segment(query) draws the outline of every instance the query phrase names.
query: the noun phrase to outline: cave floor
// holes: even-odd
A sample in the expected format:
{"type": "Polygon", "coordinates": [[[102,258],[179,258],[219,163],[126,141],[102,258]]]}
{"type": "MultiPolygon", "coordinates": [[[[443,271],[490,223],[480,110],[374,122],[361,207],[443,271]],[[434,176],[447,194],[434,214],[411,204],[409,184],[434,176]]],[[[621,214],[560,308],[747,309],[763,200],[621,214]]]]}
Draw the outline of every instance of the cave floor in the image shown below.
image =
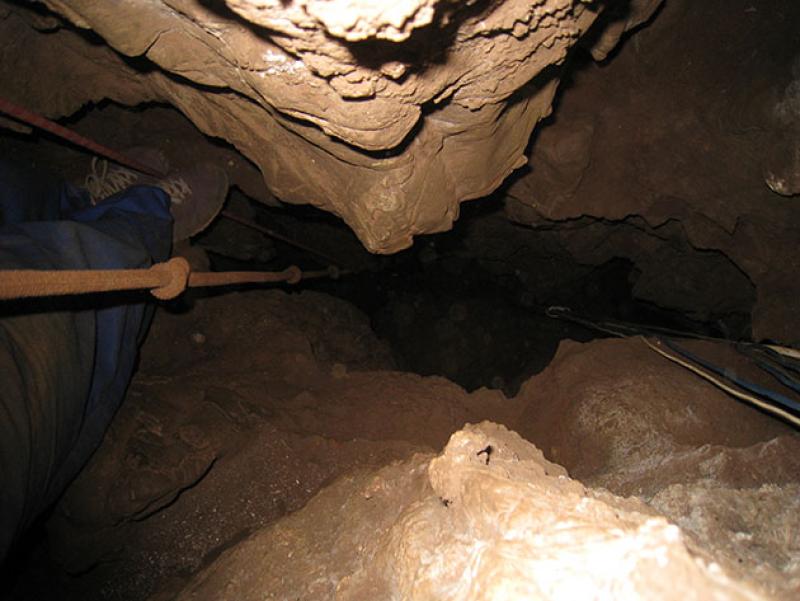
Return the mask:
{"type": "MultiPolygon", "coordinates": [[[[350,303],[313,291],[250,290],[200,298],[159,310],[142,352],[140,368],[102,446],[50,516],[11,599],[170,599],[198,571],[240,540],[300,508],[334,480],[359,468],[375,468],[419,452],[440,451],[450,434],[466,424],[490,419],[520,432],[585,483],[643,499],[683,527],[701,548],[732,571],[759,583],[778,597],[790,599],[800,581],[797,540],[779,532],[797,532],[800,437],[787,426],[733,400],[644,348],[638,340],[606,340],[587,343],[564,342],[551,366],[525,383],[514,399],[484,387],[471,394],[446,379],[396,372],[390,350],[370,329],[368,318],[350,303]]],[[[290,564],[267,569],[292,571],[290,564]]]]}

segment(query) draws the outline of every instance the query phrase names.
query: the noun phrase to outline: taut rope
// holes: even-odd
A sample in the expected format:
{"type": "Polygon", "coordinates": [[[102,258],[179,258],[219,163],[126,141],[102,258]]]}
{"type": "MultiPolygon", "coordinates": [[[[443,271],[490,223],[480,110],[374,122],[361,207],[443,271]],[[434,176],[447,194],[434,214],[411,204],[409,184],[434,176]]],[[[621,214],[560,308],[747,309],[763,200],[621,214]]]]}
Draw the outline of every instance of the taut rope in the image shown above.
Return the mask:
{"type": "Polygon", "coordinates": [[[293,285],[304,279],[326,277],[337,278],[340,274],[337,268],[333,267],[323,271],[302,272],[296,265],[279,272],[192,272],[188,262],[183,257],[174,257],[168,261],[156,264],[147,269],[107,270],[10,270],[0,271],[0,300],[50,296],[74,295],[101,292],[147,289],[158,299],[167,300],[177,297],[188,287],[209,287],[256,283],[256,284],[286,282],[293,285]]]}

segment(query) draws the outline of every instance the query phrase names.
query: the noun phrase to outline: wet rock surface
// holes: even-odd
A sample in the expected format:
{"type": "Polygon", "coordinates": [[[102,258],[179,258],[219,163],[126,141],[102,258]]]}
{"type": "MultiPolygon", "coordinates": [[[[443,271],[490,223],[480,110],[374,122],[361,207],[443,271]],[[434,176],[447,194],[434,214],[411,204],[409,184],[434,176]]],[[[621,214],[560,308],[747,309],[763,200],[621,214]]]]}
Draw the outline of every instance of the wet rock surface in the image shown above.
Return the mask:
{"type": "MultiPolygon", "coordinates": [[[[534,125],[549,112],[561,61],[607,5],[564,0],[481,2],[468,5],[434,0],[394,3],[390,9],[377,2],[207,2],[122,3],[109,7],[90,1],[46,2],[60,17],[13,2],[0,5],[0,35],[11,43],[4,45],[0,75],[10,99],[53,117],[72,114],[85,104],[107,98],[130,106],[149,101],[168,102],[183,112],[204,133],[227,140],[259,167],[271,191],[285,202],[313,204],[341,216],[372,252],[393,252],[410,245],[412,235],[449,229],[463,200],[481,197],[495,189],[512,170],[526,163],[523,153],[534,125]]],[[[611,47],[624,31],[650,16],[658,1],[627,2],[625,13],[603,39],[604,46],[611,47]]]]}
{"type": "MultiPolygon", "coordinates": [[[[391,10],[369,3],[294,2],[281,4],[172,2],[119,8],[136,17],[137,27],[92,3],[49,3],[61,16],[13,2],[3,4],[1,26],[7,39],[0,71],[10,98],[52,116],[71,115],[86,103],[109,99],[128,105],[157,101],[178,107],[203,133],[225,139],[233,146],[204,154],[228,167],[230,180],[251,198],[276,207],[280,202],[309,203],[341,216],[371,251],[392,253],[410,244],[412,235],[449,229],[461,210],[458,203],[493,191],[515,166],[523,174],[506,190],[506,215],[529,226],[528,240],[556,229],[575,262],[589,269],[623,257],[633,265],[629,280],[636,300],[716,324],[724,336],[796,342],[796,317],[783,299],[797,297],[795,244],[799,236],[793,192],[798,169],[797,5],[786,0],[772,0],[760,7],[714,1],[700,6],[680,0],[660,10],[658,1],[583,3],[550,0],[536,3],[490,2],[464,7],[444,2],[407,2],[391,10]],[[534,124],[548,114],[559,79],[558,115],[528,143],[534,124]],[[623,37],[644,22],[647,27],[623,37]]],[[[114,143],[113,126],[83,132],[114,143]]],[[[158,139],[163,120],[154,118],[146,140],[158,139]]],[[[175,131],[168,127],[163,143],[168,146],[175,131]]]]}

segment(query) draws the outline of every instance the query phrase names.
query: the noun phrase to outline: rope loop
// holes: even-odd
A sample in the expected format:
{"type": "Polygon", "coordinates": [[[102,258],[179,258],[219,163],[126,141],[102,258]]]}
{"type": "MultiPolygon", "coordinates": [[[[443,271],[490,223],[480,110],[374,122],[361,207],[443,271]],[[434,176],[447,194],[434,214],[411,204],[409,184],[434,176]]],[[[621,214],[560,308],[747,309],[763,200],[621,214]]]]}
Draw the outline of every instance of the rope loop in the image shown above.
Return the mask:
{"type": "Polygon", "coordinates": [[[187,260],[183,257],[175,257],[165,262],[156,264],[149,270],[158,275],[161,283],[156,287],[150,290],[151,294],[159,300],[170,300],[177,297],[184,292],[189,282],[189,278],[191,273],[191,268],[187,260]]]}

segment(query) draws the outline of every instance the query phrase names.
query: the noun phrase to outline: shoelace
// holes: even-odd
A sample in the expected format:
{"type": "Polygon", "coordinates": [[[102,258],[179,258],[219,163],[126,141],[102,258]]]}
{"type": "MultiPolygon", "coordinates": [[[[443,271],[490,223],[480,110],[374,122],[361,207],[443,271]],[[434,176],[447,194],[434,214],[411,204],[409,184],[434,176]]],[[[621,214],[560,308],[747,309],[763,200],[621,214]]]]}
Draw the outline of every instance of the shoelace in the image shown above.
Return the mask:
{"type": "MultiPolygon", "coordinates": [[[[149,183],[150,178],[146,178],[131,170],[121,166],[116,165],[109,167],[108,161],[94,157],[91,163],[91,172],[86,176],[84,184],[89,194],[93,204],[126,189],[140,180],[149,183]]],[[[161,188],[168,194],[174,204],[182,204],[192,193],[191,186],[181,177],[171,177],[160,180],[155,180],[151,184],[161,188]]]]}
{"type": "Polygon", "coordinates": [[[91,172],[86,176],[84,185],[89,193],[92,203],[95,204],[100,201],[129,187],[140,177],[136,172],[120,166],[114,166],[109,169],[108,161],[93,157],[91,164],[91,172]]]}
{"type": "Polygon", "coordinates": [[[171,198],[173,204],[182,204],[192,193],[191,187],[188,184],[182,177],[173,177],[163,180],[159,180],[156,184],[164,190],[171,198]]]}

